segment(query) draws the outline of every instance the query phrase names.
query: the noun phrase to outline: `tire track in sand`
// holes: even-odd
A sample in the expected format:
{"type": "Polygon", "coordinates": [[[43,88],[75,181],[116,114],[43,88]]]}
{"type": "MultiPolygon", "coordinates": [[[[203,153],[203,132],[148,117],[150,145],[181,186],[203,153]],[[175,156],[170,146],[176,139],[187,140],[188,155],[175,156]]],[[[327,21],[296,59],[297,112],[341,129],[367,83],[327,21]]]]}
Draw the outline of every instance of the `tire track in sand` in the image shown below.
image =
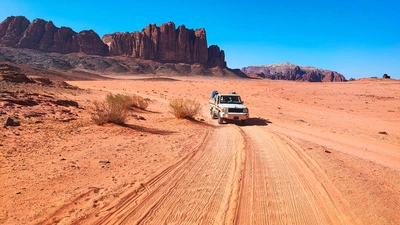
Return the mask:
{"type": "Polygon", "coordinates": [[[213,130],[196,148],[193,154],[182,161],[164,171],[149,182],[142,185],[143,187],[122,200],[117,206],[105,212],[106,216],[99,220],[98,224],[232,224],[234,219],[237,196],[239,192],[243,155],[244,141],[238,128],[233,125],[227,125],[213,130]]]}
{"type": "Polygon", "coordinates": [[[253,126],[236,126],[231,123],[211,129],[205,136],[202,142],[192,148],[191,153],[185,158],[166,169],[148,182],[142,184],[142,187],[127,195],[116,205],[99,214],[99,219],[96,224],[361,224],[357,217],[355,217],[345,200],[329,180],[322,169],[294,142],[283,135],[274,134],[263,127],[253,126]]]}
{"type": "Polygon", "coordinates": [[[261,127],[240,127],[243,131],[246,141],[246,159],[243,176],[238,210],[236,214],[235,224],[360,224],[360,222],[348,208],[343,198],[324,175],[313,162],[301,153],[302,149],[289,139],[283,136],[278,136],[261,127]]]}

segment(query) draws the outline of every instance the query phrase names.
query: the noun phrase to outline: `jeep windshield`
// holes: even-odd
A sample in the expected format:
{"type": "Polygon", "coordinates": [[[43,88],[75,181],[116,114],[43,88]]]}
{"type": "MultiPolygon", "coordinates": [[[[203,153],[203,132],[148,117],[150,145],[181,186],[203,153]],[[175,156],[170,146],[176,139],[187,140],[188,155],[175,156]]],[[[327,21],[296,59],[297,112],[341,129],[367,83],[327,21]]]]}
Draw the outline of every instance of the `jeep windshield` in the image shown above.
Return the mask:
{"type": "Polygon", "coordinates": [[[240,96],[231,96],[227,95],[229,96],[221,96],[220,99],[220,103],[223,104],[242,104],[242,102],[240,98],[240,96]]]}

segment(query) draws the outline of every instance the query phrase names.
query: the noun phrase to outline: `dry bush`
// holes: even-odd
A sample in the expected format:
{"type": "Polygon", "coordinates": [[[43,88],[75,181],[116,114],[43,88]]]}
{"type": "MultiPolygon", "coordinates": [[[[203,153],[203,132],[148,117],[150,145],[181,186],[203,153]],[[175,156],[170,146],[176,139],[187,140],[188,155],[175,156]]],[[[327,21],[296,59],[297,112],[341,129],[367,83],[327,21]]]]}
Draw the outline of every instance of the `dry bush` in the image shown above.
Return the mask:
{"type": "Polygon", "coordinates": [[[150,100],[148,99],[143,98],[143,97],[136,95],[133,94],[131,97],[131,101],[132,107],[133,107],[145,110],[148,107],[149,103],[150,100]]]}
{"type": "Polygon", "coordinates": [[[94,101],[94,111],[92,114],[92,119],[96,124],[101,125],[108,123],[113,123],[121,125],[124,124],[129,116],[129,109],[132,104],[132,100],[131,96],[120,94],[114,95],[110,93],[106,96],[106,101],[102,102],[94,101]]]}
{"type": "Polygon", "coordinates": [[[193,117],[199,113],[201,109],[201,104],[195,100],[180,98],[175,99],[171,100],[169,105],[171,110],[171,112],[176,118],[180,118],[193,119],[193,117]]]}

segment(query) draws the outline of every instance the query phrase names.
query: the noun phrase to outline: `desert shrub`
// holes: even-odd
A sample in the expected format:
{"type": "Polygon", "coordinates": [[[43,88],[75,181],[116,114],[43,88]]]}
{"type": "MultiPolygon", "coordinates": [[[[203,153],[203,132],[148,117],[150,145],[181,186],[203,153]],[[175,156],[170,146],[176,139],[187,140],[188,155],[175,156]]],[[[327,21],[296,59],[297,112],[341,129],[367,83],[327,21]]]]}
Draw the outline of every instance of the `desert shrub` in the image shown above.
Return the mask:
{"type": "Polygon", "coordinates": [[[139,108],[139,109],[143,109],[143,110],[147,108],[149,104],[150,99],[146,99],[140,96],[136,95],[133,94],[131,97],[131,103],[132,107],[139,108]]]}
{"type": "Polygon", "coordinates": [[[193,119],[193,117],[199,113],[201,109],[201,104],[195,100],[180,98],[175,99],[171,100],[169,105],[171,110],[171,112],[176,118],[180,118],[193,119]]]}
{"type": "Polygon", "coordinates": [[[121,125],[124,124],[129,116],[129,110],[132,104],[132,97],[127,95],[119,94],[114,95],[110,93],[106,96],[106,101],[102,102],[94,101],[94,111],[92,114],[92,119],[96,124],[101,125],[108,123],[113,123],[121,125]]]}

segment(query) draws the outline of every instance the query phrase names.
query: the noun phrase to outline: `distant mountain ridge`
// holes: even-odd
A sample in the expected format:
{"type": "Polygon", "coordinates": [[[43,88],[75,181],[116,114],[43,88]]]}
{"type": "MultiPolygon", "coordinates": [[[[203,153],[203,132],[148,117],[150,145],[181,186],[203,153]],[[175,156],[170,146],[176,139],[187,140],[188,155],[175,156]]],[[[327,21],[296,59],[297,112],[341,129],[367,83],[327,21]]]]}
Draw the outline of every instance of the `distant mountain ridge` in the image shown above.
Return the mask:
{"type": "Polygon", "coordinates": [[[240,70],[248,75],[255,74],[260,77],[276,80],[295,80],[299,81],[320,82],[337,82],[346,81],[346,78],[341,74],[335,71],[320,69],[314,67],[308,66],[301,66],[293,64],[288,62],[283,62],[285,63],[269,64],[261,66],[252,66],[244,67],[240,70]]]}
{"type": "Polygon", "coordinates": [[[175,29],[175,24],[171,22],[158,26],[152,23],[140,32],[126,33],[116,33],[105,35],[101,40],[99,35],[92,30],[87,30],[77,33],[70,28],[66,27],[57,28],[51,21],[46,21],[42,19],[36,19],[31,22],[26,18],[22,16],[10,16],[0,23],[0,47],[23,48],[38,50],[43,52],[67,54],[72,53],[84,53],[89,55],[110,56],[130,56],[128,57],[167,63],[186,63],[191,64],[198,63],[208,67],[221,67],[226,68],[225,56],[224,51],[219,49],[217,45],[207,46],[206,31],[202,28],[196,30],[188,29],[183,25],[175,29]]]}

